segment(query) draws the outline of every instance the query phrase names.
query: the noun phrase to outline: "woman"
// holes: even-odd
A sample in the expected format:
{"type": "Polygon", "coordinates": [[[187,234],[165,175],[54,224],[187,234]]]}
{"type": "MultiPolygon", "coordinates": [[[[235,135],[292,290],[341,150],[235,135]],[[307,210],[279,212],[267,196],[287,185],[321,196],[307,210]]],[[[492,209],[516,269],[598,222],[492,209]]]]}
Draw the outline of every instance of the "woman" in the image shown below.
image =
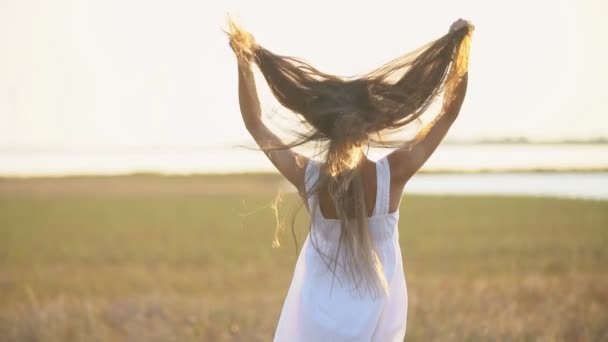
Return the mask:
{"type": "Polygon", "coordinates": [[[311,229],[302,247],[274,337],[276,341],[402,341],[406,331],[407,293],[397,230],[400,200],[405,185],[436,149],[457,117],[465,96],[468,77],[468,50],[474,26],[461,19],[453,23],[446,35],[359,78],[347,79],[324,73],[296,58],[277,55],[255,43],[251,35],[231,23],[230,45],[237,57],[240,107],[244,122],[249,132],[280,173],[295,186],[308,208],[311,218],[311,229]],[[279,102],[297,116],[306,130],[293,143],[285,143],[264,124],[250,63],[256,63],[279,102]],[[443,102],[441,113],[413,139],[405,141],[387,141],[386,136],[418,118],[442,94],[443,102]],[[291,147],[311,141],[323,143],[324,149],[323,162],[295,153],[291,147]],[[369,145],[398,147],[375,163],[367,158],[364,152],[369,145]]]}

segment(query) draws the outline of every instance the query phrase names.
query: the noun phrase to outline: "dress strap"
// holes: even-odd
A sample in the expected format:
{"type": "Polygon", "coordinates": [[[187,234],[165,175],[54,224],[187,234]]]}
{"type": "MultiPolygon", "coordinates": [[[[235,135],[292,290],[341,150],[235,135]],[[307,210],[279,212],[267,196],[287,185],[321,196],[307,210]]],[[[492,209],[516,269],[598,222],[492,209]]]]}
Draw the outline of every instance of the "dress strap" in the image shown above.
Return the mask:
{"type": "Polygon", "coordinates": [[[320,170],[320,162],[310,158],[306,165],[304,178],[305,184],[305,188],[307,199],[307,201],[309,208],[314,208],[315,203],[313,202],[314,196],[310,196],[310,193],[315,185],[319,176],[320,170]]]}
{"type": "Polygon", "coordinates": [[[374,215],[384,215],[389,213],[390,189],[390,166],[386,156],[376,161],[376,167],[377,181],[376,202],[374,211],[374,215]]]}

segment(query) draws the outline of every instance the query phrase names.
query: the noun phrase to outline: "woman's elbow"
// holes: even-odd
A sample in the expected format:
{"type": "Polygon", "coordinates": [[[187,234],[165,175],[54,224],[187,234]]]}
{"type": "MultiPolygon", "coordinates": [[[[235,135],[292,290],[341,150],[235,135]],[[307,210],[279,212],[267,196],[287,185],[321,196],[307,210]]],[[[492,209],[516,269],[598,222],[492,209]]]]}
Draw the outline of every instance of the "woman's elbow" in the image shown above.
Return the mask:
{"type": "Polygon", "coordinates": [[[260,127],[264,124],[258,119],[253,118],[251,119],[244,119],[244,123],[246,128],[251,135],[256,135],[256,134],[260,129],[260,127]]]}

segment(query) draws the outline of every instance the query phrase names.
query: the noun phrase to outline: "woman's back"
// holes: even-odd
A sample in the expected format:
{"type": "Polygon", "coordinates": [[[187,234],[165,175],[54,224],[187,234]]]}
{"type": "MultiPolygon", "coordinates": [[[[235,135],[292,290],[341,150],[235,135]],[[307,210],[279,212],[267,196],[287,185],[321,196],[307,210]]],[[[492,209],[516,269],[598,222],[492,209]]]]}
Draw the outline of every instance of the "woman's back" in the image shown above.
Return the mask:
{"type": "MultiPolygon", "coordinates": [[[[338,265],[344,265],[342,253],[338,253],[336,268],[331,271],[320,255],[334,255],[338,247],[340,228],[340,221],[334,218],[326,217],[318,207],[318,196],[314,193],[308,199],[308,206],[313,226],[303,245],[297,261],[291,285],[284,303],[274,341],[403,341],[406,327],[407,307],[407,294],[397,227],[399,212],[389,213],[390,169],[387,158],[382,158],[375,165],[376,184],[375,189],[374,200],[373,211],[368,219],[370,234],[374,248],[381,263],[388,287],[388,293],[368,293],[359,285],[355,284],[348,278],[346,270],[338,265]],[[318,249],[314,248],[311,239],[313,239],[318,249]]],[[[321,171],[321,164],[311,159],[305,170],[306,192],[311,191],[321,171]]]]}
{"type": "MultiPolygon", "coordinates": [[[[364,190],[364,200],[366,205],[367,215],[368,217],[372,216],[377,195],[377,188],[378,184],[377,179],[377,164],[365,158],[360,167],[364,190]]],[[[335,219],[337,218],[335,207],[333,203],[327,186],[326,186],[319,190],[319,207],[323,217],[335,219]]]]}

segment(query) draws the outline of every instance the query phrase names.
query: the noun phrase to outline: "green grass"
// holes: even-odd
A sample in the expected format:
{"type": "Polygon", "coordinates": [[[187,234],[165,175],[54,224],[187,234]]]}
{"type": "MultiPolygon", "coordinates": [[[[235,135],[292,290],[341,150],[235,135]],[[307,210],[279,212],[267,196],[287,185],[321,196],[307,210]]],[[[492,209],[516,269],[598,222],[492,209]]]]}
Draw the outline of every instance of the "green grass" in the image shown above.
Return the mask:
{"type": "MultiPolygon", "coordinates": [[[[282,248],[271,248],[276,222],[270,207],[278,189],[285,185],[273,175],[183,176],[134,175],[121,177],[77,177],[21,179],[0,178],[0,334],[2,341],[173,341],[270,341],[291,279],[296,256],[288,219],[297,202],[294,195],[286,195],[279,211],[286,230],[281,235],[282,248]]],[[[608,202],[525,197],[457,196],[405,196],[401,204],[400,233],[409,297],[407,341],[483,341],[488,340],[599,341],[608,339],[608,202]]],[[[302,208],[296,228],[301,243],[306,233],[306,215],[302,208]]]]}

